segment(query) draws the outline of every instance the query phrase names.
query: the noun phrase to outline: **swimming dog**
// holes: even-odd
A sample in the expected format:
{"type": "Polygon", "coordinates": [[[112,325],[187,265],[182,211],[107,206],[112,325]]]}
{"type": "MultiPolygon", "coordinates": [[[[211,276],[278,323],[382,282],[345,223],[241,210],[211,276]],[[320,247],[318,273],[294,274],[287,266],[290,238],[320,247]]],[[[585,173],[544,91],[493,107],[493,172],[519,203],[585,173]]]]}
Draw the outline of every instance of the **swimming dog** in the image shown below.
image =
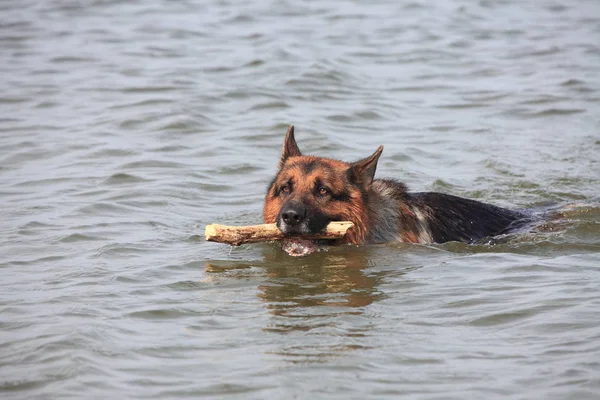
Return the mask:
{"type": "Polygon", "coordinates": [[[265,223],[276,223],[281,232],[290,236],[321,232],[330,221],[352,221],[354,225],[346,236],[346,243],[361,244],[400,242],[423,243],[441,243],[452,241],[472,243],[508,232],[521,226],[528,221],[528,216],[524,213],[473,200],[435,192],[409,193],[405,184],[393,179],[374,179],[379,158],[383,150],[382,145],[371,155],[358,161],[349,163],[338,160],[302,154],[294,138],[294,127],[290,125],[285,138],[277,174],[270,184],[266,196],[263,213],[265,223]]]}

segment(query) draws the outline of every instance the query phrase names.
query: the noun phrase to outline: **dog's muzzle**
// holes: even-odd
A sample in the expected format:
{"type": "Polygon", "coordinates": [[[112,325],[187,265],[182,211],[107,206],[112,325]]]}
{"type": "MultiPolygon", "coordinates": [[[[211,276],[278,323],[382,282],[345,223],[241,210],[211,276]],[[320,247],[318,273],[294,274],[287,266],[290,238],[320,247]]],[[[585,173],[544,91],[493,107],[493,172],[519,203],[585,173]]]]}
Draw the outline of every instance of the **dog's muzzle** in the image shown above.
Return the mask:
{"type": "Polygon", "coordinates": [[[294,237],[296,235],[302,235],[320,232],[324,229],[329,221],[325,216],[315,212],[308,206],[300,202],[289,202],[283,206],[277,218],[276,225],[283,234],[291,237],[283,240],[282,245],[283,250],[292,256],[304,256],[312,253],[318,250],[318,241],[294,237]]]}
{"type": "Polygon", "coordinates": [[[277,226],[281,232],[287,235],[294,234],[310,233],[307,216],[308,210],[304,204],[296,202],[284,204],[277,219],[277,226]]]}

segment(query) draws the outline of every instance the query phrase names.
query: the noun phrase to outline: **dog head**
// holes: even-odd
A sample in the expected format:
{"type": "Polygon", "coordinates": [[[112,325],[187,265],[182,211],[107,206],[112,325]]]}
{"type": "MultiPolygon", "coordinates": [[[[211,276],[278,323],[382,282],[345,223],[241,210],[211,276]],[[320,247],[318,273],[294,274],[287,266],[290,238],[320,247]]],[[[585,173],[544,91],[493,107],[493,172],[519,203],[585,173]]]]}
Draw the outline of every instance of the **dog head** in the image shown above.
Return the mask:
{"type": "Polygon", "coordinates": [[[375,174],[378,159],[383,149],[382,145],[371,156],[353,163],[348,163],[333,159],[302,155],[294,138],[294,127],[290,125],[285,138],[278,172],[268,188],[263,212],[265,223],[276,223],[281,232],[287,235],[312,234],[322,232],[330,221],[351,221],[356,225],[347,236],[348,242],[359,243],[363,241],[367,232],[368,222],[367,202],[369,190],[375,174]]]}

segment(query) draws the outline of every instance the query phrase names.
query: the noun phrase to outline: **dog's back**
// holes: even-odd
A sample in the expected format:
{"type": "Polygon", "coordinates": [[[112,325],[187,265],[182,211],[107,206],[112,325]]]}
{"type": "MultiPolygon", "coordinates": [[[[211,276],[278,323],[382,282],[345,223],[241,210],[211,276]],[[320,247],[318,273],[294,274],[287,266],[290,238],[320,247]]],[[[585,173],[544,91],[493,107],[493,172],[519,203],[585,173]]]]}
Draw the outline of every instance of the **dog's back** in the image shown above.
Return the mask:
{"type": "Polygon", "coordinates": [[[397,241],[419,243],[442,243],[450,241],[475,242],[487,237],[496,236],[517,228],[530,221],[529,216],[523,213],[472,200],[435,192],[408,193],[404,184],[393,180],[377,179],[372,183],[368,206],[371,224],[367,241],[371,243],[397,241]]]}

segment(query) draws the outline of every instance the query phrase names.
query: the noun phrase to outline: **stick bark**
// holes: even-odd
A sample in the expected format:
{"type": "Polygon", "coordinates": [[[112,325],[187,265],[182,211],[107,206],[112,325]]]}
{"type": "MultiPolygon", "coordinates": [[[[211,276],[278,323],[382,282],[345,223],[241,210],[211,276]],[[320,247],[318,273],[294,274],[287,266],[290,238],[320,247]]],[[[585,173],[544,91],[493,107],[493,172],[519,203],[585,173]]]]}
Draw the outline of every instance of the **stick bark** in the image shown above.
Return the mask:
{"type": "MultiPolygon", "coordinates": [[[[205,227],[205,240],[210,241],[224,243],[236,246],[247,243],[263,242],[284,239],[284,234],[279,230],[275,224],[264,224],[249,226],[231,226],[212,224],[205,227]]],[[[296,237],[307,239],[339,239],[344,237],[348,229],[355,225],[351,222],[347,221],[337,222],[331,222],[322,233],[311,235],[300,235],[296,237]]]]}

